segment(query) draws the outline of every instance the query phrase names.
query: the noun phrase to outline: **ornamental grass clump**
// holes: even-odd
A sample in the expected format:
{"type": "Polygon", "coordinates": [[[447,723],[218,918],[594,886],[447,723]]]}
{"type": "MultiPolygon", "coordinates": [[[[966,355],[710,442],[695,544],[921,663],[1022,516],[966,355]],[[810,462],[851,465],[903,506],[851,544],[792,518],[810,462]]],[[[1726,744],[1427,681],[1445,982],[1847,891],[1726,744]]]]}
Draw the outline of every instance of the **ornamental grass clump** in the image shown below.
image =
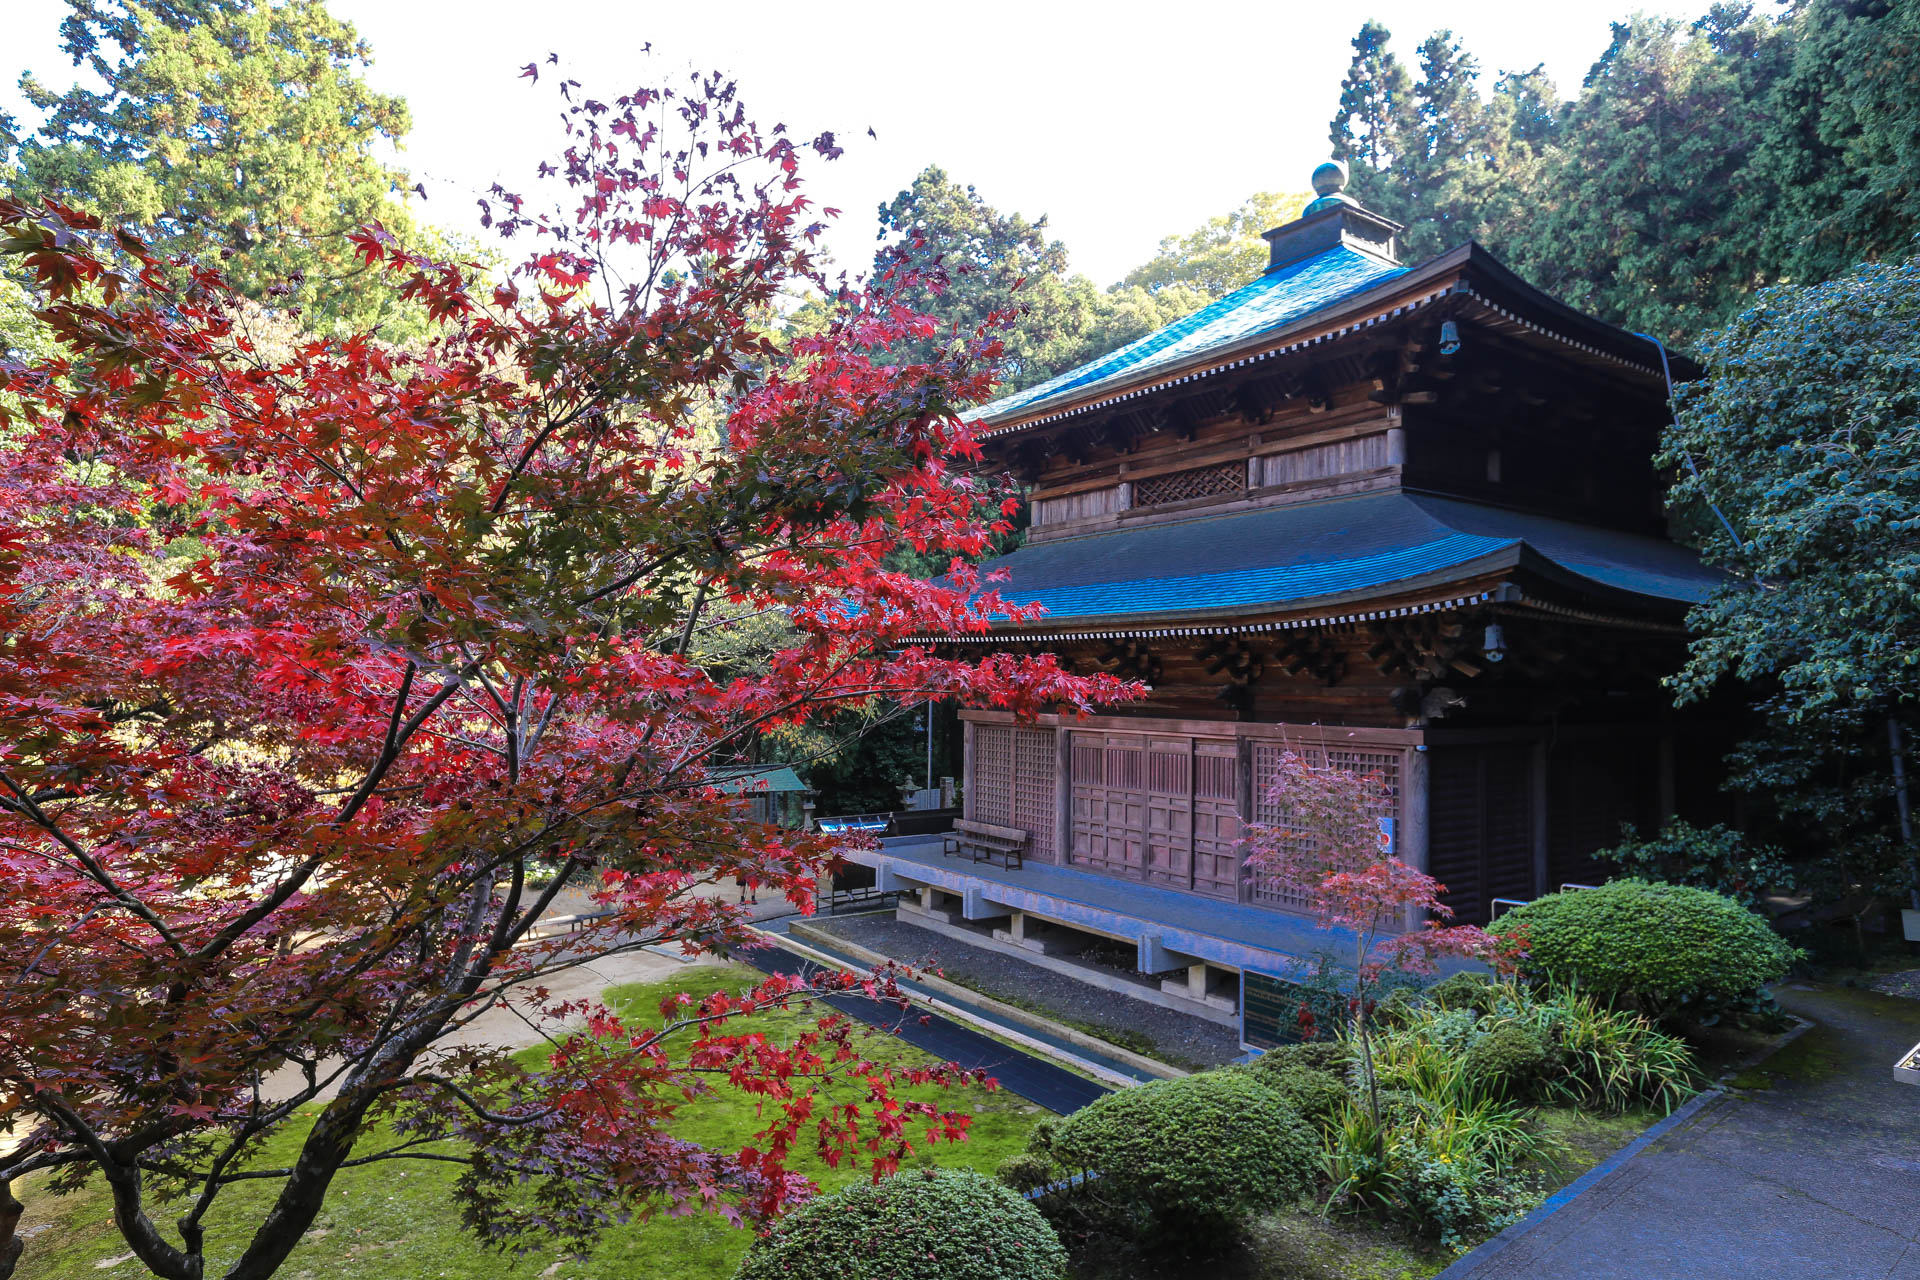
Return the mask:
{"type": "Polygon", "coordinates": [[[1642,1013],[1657,1022],[1683,1027],[1712,1025],[1730,1012],[1755,1011],[1765,1006],[1764,986],[1784,976],[1801,955],[1756,915],[1725,895],[1689,886],[1624,879],[1593,888],[1550,894],[1514,909],[1489,926],[1493,935],[1513,941],[1523,953],[1522,972],[1533,979],[1575,985],[1613,1006],[1642,1013]]]}
{"type": "Polygon", "coordinates": [[[1021,1196],[970,1171],[926,1170],[853,1185],[807,1202],[785,1216],[751,1246],[735,1273],[735,1280],[1057,1280],[1064,1272],[1068,1255],[1041,1214],[1021,1196]]]}

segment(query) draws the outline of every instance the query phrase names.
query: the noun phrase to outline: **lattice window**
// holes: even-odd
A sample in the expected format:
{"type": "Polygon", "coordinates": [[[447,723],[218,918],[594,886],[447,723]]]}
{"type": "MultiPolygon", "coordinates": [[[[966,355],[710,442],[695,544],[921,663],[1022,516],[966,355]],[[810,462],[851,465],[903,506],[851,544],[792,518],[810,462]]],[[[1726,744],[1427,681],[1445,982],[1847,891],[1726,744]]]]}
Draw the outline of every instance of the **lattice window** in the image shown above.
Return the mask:
{"type": "Polygon", "coordinates": [[[1056,819],[1056,751],[1054,734],[1048,730],[1013,730],[1012,826],[1027,830],[1030,836],[1030,853],[1038,859],[1052,861],[1054,854],[1056,819]]]}
{"type": "Polygon", "coordinates": [[[1012,826],[1013,731],[1008,727],[976,725],[973,732],[973,756],[969,762],[971,777],[968,800],[969,818],[976,821],[1005,826],[1012,826]]]}
{"type": "MultiPolygon", "coordinates": [[[[1302,745],[1291,749],[1310,765],[1321,766],[1329,763],[1344,771],[1373,774],[1378,783],[1373,805],[1380,816],[1398,816],[1402,757],[1398,751],[1302,745]]],[[[1276,743],[1257,743],[1254,748],[1253,822],[1271,827],[1285,822],[1289,816],[1286,805],[1270,795],[1271,785],[1279,769],[1281,758],[1287,747],[1276,743]]],[[[1255,877],[1251,887],[1253,900],[1300,911],[1310,906],[1304,894],[1269,877],[1255,877]]],[[[1301,853],[1314,849],[1316,841],[1304,834],[1286,843],[1301,853]]]]}
{"type": "Polygon", "coordinates": [[[1246,486],[1246,465],[1241,461],[1198,468],[1148,478],[1135,482],[1133,489],[1133,506],[1140,507],[1172,503],[1207,497],[1243,492],[1246,486]]]}
{"type": "Polygon", "coordinates": [[[1188,790],[1188,780],[1187,769],[1189,758],[1187,753],[1162,750],[1153,750],[1147,753],[1147,791],[1163,795],[1184,796],[1188,790]]]}
{"type": "Polygon", "coordinates": [[[1055,783],[1056,765],[1054,733],[1047,730],[1015,729],[1003,726],[975,725],[973,732],[967,817],[975,821],[1022,829],[1030,833],[1030,853],[1037,858],[1052,859],[1055,843],[1055,783]]]}

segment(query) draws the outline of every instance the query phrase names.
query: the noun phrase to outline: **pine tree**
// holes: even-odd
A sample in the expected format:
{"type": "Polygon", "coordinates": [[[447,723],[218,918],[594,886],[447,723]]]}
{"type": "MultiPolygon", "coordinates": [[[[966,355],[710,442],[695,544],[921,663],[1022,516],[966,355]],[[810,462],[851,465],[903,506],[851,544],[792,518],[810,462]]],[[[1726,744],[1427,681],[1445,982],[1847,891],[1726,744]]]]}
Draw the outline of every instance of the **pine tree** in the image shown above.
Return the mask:
{"type": "Polygon", "coordinates": [[[71,11],[61,24],[64,51],[106,84],[98,93],[79,84],[58,92],[28,74],[20,83],[25,98],[48,115],[38,132],[20,141],[10,185],[27,198],[51,197],[142,228],[164,252],[229,257],[224,268],[236,287],[254,299],[287,298],[321,321],[406,328],[414,319],[386,284],[362,270],[345,236],[376,219],[398,234],[408,232],[411,219],[399,197],[407,178],[380,159],[378,148],[403,138],[410,124],[404,100],[372,91],[361,78],[371,54],[351,25],[329,15],[322,0],[154,0],[69,0],[71,11]]]}

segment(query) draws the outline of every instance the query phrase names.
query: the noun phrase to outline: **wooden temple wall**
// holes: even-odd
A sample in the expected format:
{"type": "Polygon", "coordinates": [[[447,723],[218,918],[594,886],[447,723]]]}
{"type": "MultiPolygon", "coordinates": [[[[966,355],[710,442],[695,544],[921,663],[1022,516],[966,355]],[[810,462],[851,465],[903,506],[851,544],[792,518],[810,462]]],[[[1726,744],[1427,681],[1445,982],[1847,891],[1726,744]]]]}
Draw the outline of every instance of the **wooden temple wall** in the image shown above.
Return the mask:
{"type": "Polygon", "coordinates": [[[1304,905],[1279,886],[1245,878],[1239,845],[1246,821],[1272,823],[1282,816],[1268,792],[1285,750],[1379,777],[1382,816],[1393,817],[1403,856],[1421,856],[1403,787],[1418,738],[1414,730],[1328,729],[1305,725],[1105,718],[1063,724],[1048,716],[1037,726],[1022,726],[995,712],[963,712],[966,740],[965,817],[1026,830],[1034,859],[1217,898],[1295,910],[1304,905]]]}
{"type": "Polygon", "coordinates": [[[1395,855],[1432,873],[1447,886],[1446,902],[1460,922],[1487,920],[1495,899],[1528,899],[1570,883],[1594,883],[1609,873],[1592,852],[1619,840],[1622,822],[1650,830],[1675,810],[1672,739],[1656,726],[1629,725],[1466,731],[1109,717],[1066,723],[1047,716],[1037,725],[1017,725],[1003,713],[966,711],[966,817],[1026,830],[1036,860],[1222,899],[1298,911],[1306,904],[1283,886],[1244,876],[1239,843],[1247,822],[1273,825],[1284,817],[1269,789],[1285,750],[1377,778],[1381,816],[1393,818],[1395,855]]]}

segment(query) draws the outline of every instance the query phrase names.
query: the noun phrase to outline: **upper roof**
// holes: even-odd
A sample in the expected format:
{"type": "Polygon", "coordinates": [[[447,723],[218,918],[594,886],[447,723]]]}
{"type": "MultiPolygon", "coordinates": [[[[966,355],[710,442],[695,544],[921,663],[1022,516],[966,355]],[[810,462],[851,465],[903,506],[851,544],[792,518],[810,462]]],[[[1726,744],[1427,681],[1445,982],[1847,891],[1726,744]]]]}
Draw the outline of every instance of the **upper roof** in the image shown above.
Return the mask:
{"type": "Polygon", "coordinates": [[[1521,568],[1585,597],[1668,615],[1704,598],[1723,578],[1686,549],[1656,538],[1426,495],[1396,491],[1240,512],[1028,545],[980,567],[1006,571],[1008,580],[993,585],[1009,603],[1044,605],[1043,626],[1208,619],[1329,607],[1521,568]]]}
{"type": "Polygon", "coordinates": [[[990,424],[1039,412],[1098,394],[1105,387],[1178,366],[1207,352],[1268,332],[1407,273],[1405,267],[1349,245],[1339,244],[1318,254],[1277,268],[1187,317],[1075,369],[982,406],[967,416],[990,424]]]}
{"type": "MultiPolygon", "coordinates": [[[[1177,322],[1056,377],[978,407],[965,415],[990,437],[1016,431],[1269,359],[1364,329],[1457,295],[1456,311],[1530,342],[1550,344],[1573,361],[1626,373],[1653,394],[1665,395],[1666,355],[1652,339],[1617,328],[1568,306],[1528,284],[1472,241],[1407,268],[1392,254],[1393,224],[1337,193],[1314,202],[1300,219],[1265,233],[1271,247],[1269,267],[1259,278],[1177,322]]],[[[1677,353],[1671,358],[1671,376],[1684,380],[1699,370],[1677,353]]]]}

